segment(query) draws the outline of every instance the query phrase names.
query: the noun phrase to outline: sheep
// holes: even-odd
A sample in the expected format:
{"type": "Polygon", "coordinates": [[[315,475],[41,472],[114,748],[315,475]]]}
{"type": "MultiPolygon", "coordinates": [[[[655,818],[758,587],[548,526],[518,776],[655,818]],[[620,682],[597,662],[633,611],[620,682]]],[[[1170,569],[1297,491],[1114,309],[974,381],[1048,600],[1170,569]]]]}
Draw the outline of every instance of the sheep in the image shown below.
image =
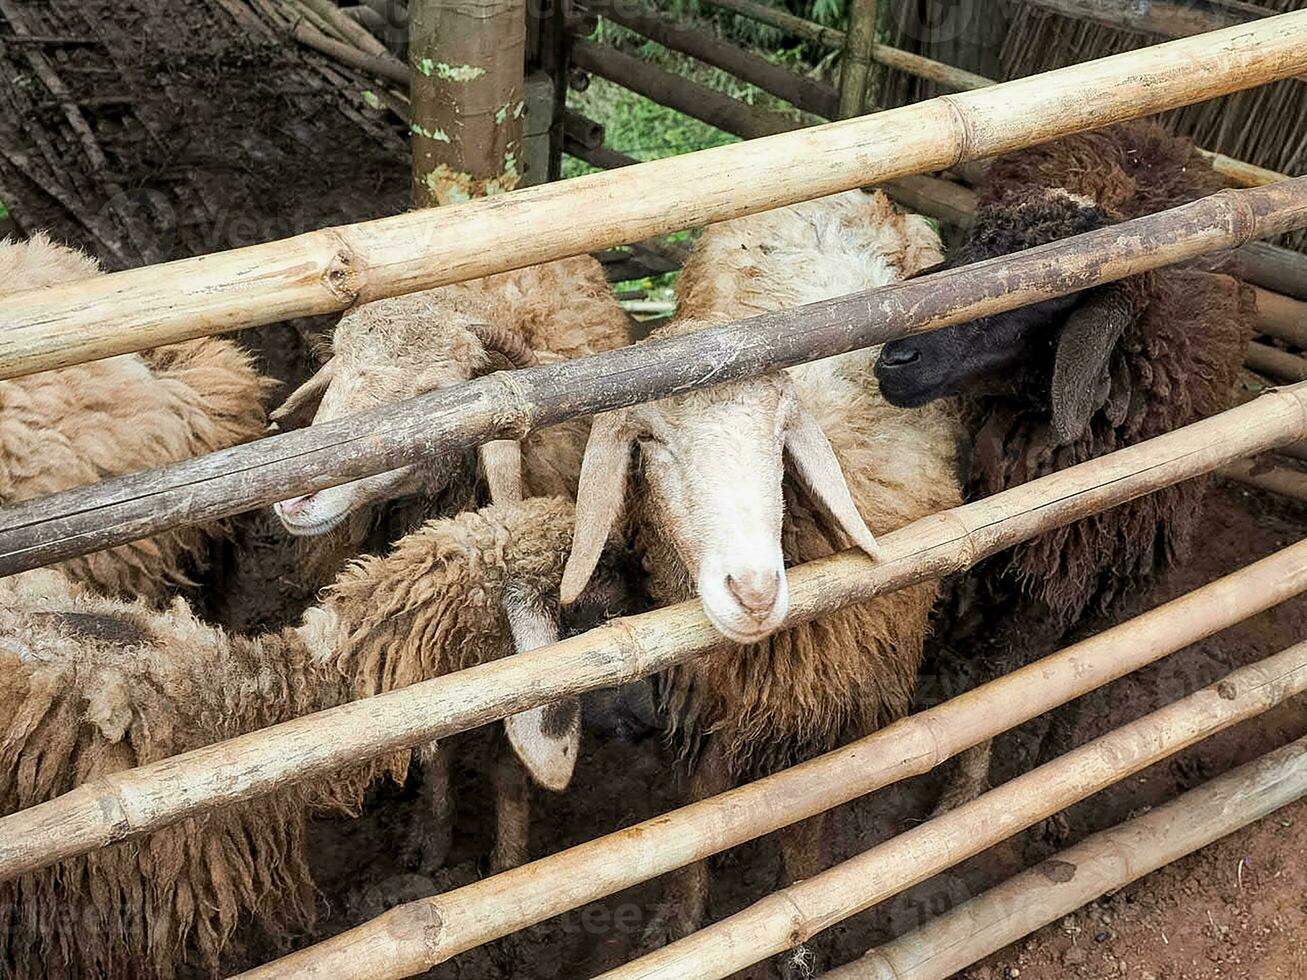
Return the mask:
{"type": "MultiPolygon", "coordinates": [[[[579,256],[481,279],[369,303],[343,316],[333,336],[333,357],[275,414],[284,418],[317,401],[315,424],[460,383],[501,366],[520,367],[614,348],[627,343],[628,320],[609,287],[599,263],[589,256],[579,256]]],[[[471,460],[466,454],[435,455],[418,464],[280,502],[274,510],[292,535],[322,535],[343,529],[344,554],[362,543],[365,527],[403,498],[415,494],[427,502],[425,516],[446,516],[484,501],[505,502],[529,495],[574,497],[589,421],[578,419],[530,434],[522,444],[497,440],[480,449],[486,493],[480,491],[471,460]]],[[[548,722],[550,710],[578,713],[579,706],[572,702],[515,716],[505,722],[510,744],[535,782],[555,792],[567,787],[579,746],[579,723],[558,734],[548,722]]],[[[422,748],[423,792],[434,819],[414,826],[409,861],[428,868],[442,864],[448,845],[449,786],[439,746],[422,748]]],[[[512,622],[526,624],[513,635],[518,651],[538,646],[549,634],[539,633],[545,599],[520,589],[510,593],[512,622]]],[[[514,812],[524,823],[527,786],[502,784],[501,817],[514,812]]],[[[502,828],[509,839],[525,839],[526,827],[502,828]]]]}
{"type": "MultiPolygon", "coordinates": [[[[263,403],[271,384],[257,373],[249,356],[227,340],[203,339],[0,381],[0,504],[21,501],[226,448],[261,435],[266,425],[263,403]]],[[[65,561],[60,567],[73,579],[107,595],[162,603],[206,568],[210,543],[221,529],[213,525],[172,530],[139,541],[65,561]]],[[[80,280],[101,274],[97,261],[74,249],[56,244],[41,232],[22,242],[0,242],[0,294],[80,280]]]]}
{"type": "MultiPolygon", "coordinates": [[[[428,523],[384,558],[367,558],[350,566],[299,626],[247,639],[199,621],[181,598],[165,610],[98,596],[51,569],[0,580],[0,813],[8,814],[44,802],[91,780],[362,697],[494,659],[508,649],[510,628],[503,610],[505,591],[521,587],[556,596],[572,531],[572,503],[560,499],[539,498],[428,523]]],[[[276,938],[313,922],[315,894],[306,847],[306,822],[313,811],[357,811],[370,782],[385,775],[402,780],[410,754],[400,753],[350,771],[285,786],[268,796],[208,811],[172,826],[0,883],[0,975],[12,978],[172,978],[185,963],[215,975],[238,924],[251,921],[276,938]]]]}
{"type": "MultiPolygon", "coordinates": [[[[1246,286],[1229,276],[1178,266],[885,345],[876,369],[885,398],[899,406],[925,405],[935,398],[964,395],[972,443],[968,498],[977,499],[1161,434],[1228,408],[1252,330],[1253,298],[1246,286]]],[[[1000,673],[1059,646],[1087,615],[1104,612],[1161,569],[1184,557],[1196,525],[1206,482],[1194,479],[1027,541],[980,564],[963,586],[976,597],[952,628],[954,640],[979,627],[994,648],[985,673],[1000,673]]],[[[1190,201],[1220,189],[1224,182],[1189,142],[1172,136],[1152,122],[1115,126],[1010,154],[993,162],[981,191],[975,225],[948,265],[962,265],[1042,244],[1190,201]]],[[[942,810],[965,802],[984,790],[990,765],[988,745],[964,759],[960,776],[944,794],[942,810]]],[[[1045,755],[1065,740],[1072,719],[1063,713],[1056,721],[1045,755]]],[[[1066,825],[1056,822],[1042,829],[1060,837],[1066,825]]]]}
{"type": "MultiPolygon", "coordinates": [[[[911,413],[886,404],[873,381],[874,348],[597,416],[583,462],[574,539],[560,595],[565,604],[579,593],[626,506],[631,535],[642,554],[653,596],[664,604],[698,595],[708,618],[725,637],[746,646],[700,657],[670,670],[658,680],[660,702],[693,799],[702,799],[829,750],[842,740],[876,729],[902,715],[909,706],[936,586],[925,582],[802,625],[780,629],[789,605],[784,569],[855,544],[873,556],[878,552],[872,531],[885,531],[959,502],[956,423],[947,405],[911,413]],[[638,447],[640,466],[631,466],[632,447],[638,447]],[[787,464],[798,480],[783,482],[787,464]]],[[[898,213],[882,194],[856,191],[710,226],[695,246],[678,285],[678,321],[654,336],[680,335],[715,324],[894,282],[941,258],[938,237],[923,218],[898,213]]],[[[706,913],[708,876],[700,864],[677,874],[644,940],[650,947],[697,929],[706,913]]],[[[819,816],[780,834],[785,871],[793,881],[822,869],[823,822],[819,816]]]]}

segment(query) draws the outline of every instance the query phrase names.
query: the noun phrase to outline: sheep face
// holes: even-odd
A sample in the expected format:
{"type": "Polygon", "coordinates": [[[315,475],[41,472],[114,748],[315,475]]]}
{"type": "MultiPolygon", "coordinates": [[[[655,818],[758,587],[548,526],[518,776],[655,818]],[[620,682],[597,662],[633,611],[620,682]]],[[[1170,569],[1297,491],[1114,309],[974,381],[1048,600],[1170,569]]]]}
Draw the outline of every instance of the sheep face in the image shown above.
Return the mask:
{"type": "Polygon", "coordinates": [[[562,601],[571,603],[584,587],[623,504],[632,452],[638,450],[640,466],[635,482],[644,507],[641,517],[664,533],[700,597],[706,615],[722,634],[740,643],[760,642],[782,625],[788,610],[788,593],[781,542],[784,502],[782,484],[787,461],[817,502],[854,541],[874,554],[876,543],[857,512],[835,455],[816,421],[800,406],[789,376],[779,373],[744,382],[730,383],[601,416],[595,420],[582,469],[573,549],[563,578],[562,601]]]}
{"type": "MultiPolygon", "coordinates": [[[[436,304],[426,293],[371,303],[341,319],[333,340],[334,356],[317,376],[289,398],[279,413],[283,417],[312,399],[321,398],[313,423],[323,423],[462,383],[486,371],[492,360],[474,331],[481,329],[480,311],[451,308],[449,303],[436,304]]],[[[437,493],[452,482],[464,460],[460,454],[434,456],[412,465],[280,502],[273,507],[287,530],[296,535],[312,536],[326,533],[369,504],[417,493],[437,493]]]]}
{"type": "MultiPolygon", "coordinates": [[[[1047,392],[1063,326],[1086,294],[1074,294],[885,344],[875,372],[884,395],[891,403],[903,407],[916,407],[939,398],[961,394],[1021,391],[1047,392]]],[[[967,241],[945,266],[953,268],[1027,249],[1112,224],[1110,215],[1089,200],[1058,189],[1040,190],[1005,199],[1001,205],[982,208],[967,241]]]]}

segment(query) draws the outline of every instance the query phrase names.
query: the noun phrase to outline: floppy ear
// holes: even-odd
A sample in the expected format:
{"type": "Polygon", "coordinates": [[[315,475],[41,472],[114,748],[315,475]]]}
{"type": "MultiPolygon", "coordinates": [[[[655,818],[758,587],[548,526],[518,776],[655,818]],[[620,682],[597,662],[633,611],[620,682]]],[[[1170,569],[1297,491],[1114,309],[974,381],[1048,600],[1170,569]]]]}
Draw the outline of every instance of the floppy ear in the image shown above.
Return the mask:
{"type": "Polygon", "coordinates": [[[629,428],[627,411],[619,410],[598,415],[594,418],[580,473],[573,544],[562,578],[560,597],[563,604],[570,604],[578,598],[592,575],[611,531],[624,503],[633,434],[629,428]]]}
{"type": "Polygon", "coordinates": [[[516,440],[495,440],[479,447],[478,453],[492,503],[499,504],[519,501],[523,499],[522,455],[520,443],[516,440]]]}
{"type": "Polygon", "coordinates": [[[833,448],[815,418],[801,406],[796,405],[785,435],[785,447],[791,467],[818,504],[855,544],[876,561],[882,557],[879,546],[858,511],[833,448]]]}
{"type": "Polygon", "coordinates": [[[334,375],[336,363],[334,357],[327,360],[315,374],[286,398],[282,405],[270,413],[269,417],[272,422],[279,423],[293,415],[309,405],[321,400],[334,375]]]}
{"type": "Polygon", "coordinates": [[[1094,413],[1106,403],[1111,387],[1109,368],[1112,352],[1123,333],[1136,317],[1140,306],[1131,291],[1120,283],[1090,291],[1069,315],[1057,339],[1050,395],[1054,430],[1061,444],[1069,443],[1083,436],[1094,413]]]}
{"type": "MultiPolygon", "coordinates": [[[[579,754],[581,707],[577,698],[565,699],[507,717],[504,722],[505,731],[514,752],[534,781],[546,789],[559,792],[568,786],[579,754]]],[[[517,653],[523,653],[558,641],[559,629],[551,611],[533,590],[523,587],[507,590],[503,603],[517,653]]]]}

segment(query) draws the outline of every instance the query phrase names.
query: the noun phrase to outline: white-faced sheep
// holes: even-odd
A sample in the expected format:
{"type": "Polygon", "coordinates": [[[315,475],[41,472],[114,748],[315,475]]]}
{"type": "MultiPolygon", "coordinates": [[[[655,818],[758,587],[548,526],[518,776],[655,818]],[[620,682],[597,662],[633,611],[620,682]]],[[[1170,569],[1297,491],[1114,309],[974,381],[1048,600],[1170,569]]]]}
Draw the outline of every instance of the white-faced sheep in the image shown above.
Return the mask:
{"type": "MultiPolygon", "coordinates": [[[[265,430],[264,400],[271,383],[258,376],[248,355],[226,340],[206,338],[135,354],[114,357],[0,382],[0,503],[29,499],[226,448],[259,436],[265,430]]],[[[70,577],[104,594],[161,603],[205,568],[215,527],[192,527],[172,530],[108,550],[68,560],[60,566],[70,577]]],[[[42,233],[24,242],[0,242],[0,294],[84,279],[101,274],[96,261],[78,251],[54,244],[42,233]]]]}
{"type": "MultiPolygon", "coordinates": [[[[455,285],[372,302],[343,316],[335,331],[332,356],[317,376],[292,395],[280,413],[291,414],[318,399],[314,423],[325,422],[457,384],[496,369],[570,358],[625,345],[629,322],[593,257],[579,256],[455,285]]],[[[314,536],[342,529],[343,557],[350,557],[367,527],[403,497],[417,495],[433,503],[423,516],[446,516],[488,501],[505,502],[527,495],[574,498],[589,422],[581,418],[532,433],[521,444],[501,441],[481,447],[483,485],[479,485],[471,454],[453,453],[430,457],[421,463],[277,503],[275,511],[292,534],[314,536]]],[[[572,703],[517,715],[506,722],[509,741],[536,782],[551,790],[566,788],[579,747],[579,720],[560,732],[555,715],[579,719],[579,705],[572,703]]],[[[423,790],[434,819],[414,826],[410,858],[428,868],[440,864],[448,847],[449,769],[435,745],[421,750],[423,790]]],[[[548,642],[544,597],[519,588],[508,595],[518,651],[548,642]]],[[[523,779],[516,786],[501,782],[500,812],[503,853],[521,853],[507,842],[525,839],[527,787],[523,779]]]]}
{"type": "MultiPolygon", "coordinates": [[[[877,351],[873,348],[596,417],[586,454],[577,506],[577,529],[561,596],[567,603],[584,584],[624,504],[656,598],[665,603],[699,595],[708,616],[723,634],[747,646],[696,658],[658,678],[660,700],[697,800],[804,760],[901,716],[909,707],[936,585],[924,583],[776,633],[788,610],[785,566],[826,556],[854,544],[875,552],[871,531],[886,531],[959,503],[955,423],[944,406],[922,414],[895,409],[881,398],[872,373],[877,351]]],[[[924,218],[899,214],[882,194],[856,191],[708,227],[681,276],[678,322],[659,332],[663,336],[891,283],[939,259],[939,240],[924,218]]],[[[708,874],[701,864],[678,875],[646,941],[652,945],[698,928],[706,911],[708,874]]],[[[791,879],[806,878],[822,868],[822,818],[780,832],[785,868],[791,879]]]]}
{"type": "MultiPolygon", "coordinates": [[[[248,639],[229,635],[196,619],[180,598],[166,612],[95,596],[48,569],[0,580],[0,814],[39,804],[98,777],[147,763],[351,700],[494,659],[511,648],[504,608],[505,591],[523,586],[541,595],[556,595],[572,530],[572,504],[558,499],[537,499],[433,522],[403,541],[388,557],[367,559],[350,567],[300,627],[248,639]]],[[[386,773],[403,778],[408,752],[353,771],[284,787],[271,796],[214,809],[138,839],[122,842],[0,884],[0,975],[11,978],[170,978],[186,964],[214,974],[239,922],[252,920],[274,936],[303,926],[314,918],[315,892],[306,851],[306,822],[313,809],[355,810],[371,778],[386,773]]]]}
{"type": "MultiPolygon", "coordinates": [[[[883,392],[895,405],[922,405],[937,397],[963,394],[973,443],[968,496],[983,497],[1199,420],[1227,408],[1252,329],[1251,291],[1229,276],[1177,266],[1055,300],[887,344],[876,369],[883,392]]],[[[976,636],[966,638],[968,650],[985,641],[985,674],[1005,672],[1058,646],[1080,619],[1136,592],[1141,582],[1185,553],[1197,523],[1206,481],[1194,480],[1170,487],[1016,546],[980,564],[964,583],[971,595],[951,631],[956,641],[965,621],[976,636]]],[[[1188,202],[1220,189],[1224,182],[1189,142],[1172,136],[1153,123],[1141,121],[1083,134],[1001,157],[990,168],[973,229],[948,264],[961,265],[1024,249],[1188,202]]],[[[988,747],[970,755],[943,805],[960,803],[982,791],[988,771],[988,747]]],[[[1045,752],[1056,751],[1074,717],[1063,713],[1045,752]]]]}

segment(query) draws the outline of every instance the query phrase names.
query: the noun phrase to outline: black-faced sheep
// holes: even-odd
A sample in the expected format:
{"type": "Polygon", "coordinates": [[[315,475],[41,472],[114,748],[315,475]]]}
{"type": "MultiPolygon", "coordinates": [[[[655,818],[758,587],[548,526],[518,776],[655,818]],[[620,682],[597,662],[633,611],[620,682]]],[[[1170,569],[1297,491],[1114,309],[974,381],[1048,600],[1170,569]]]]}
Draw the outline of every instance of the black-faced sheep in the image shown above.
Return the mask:
{"type": "MultiPolygon", "coordinates": [[[[114,357],[0,382],[0,504],[29,499],[130,472],[147,469],[221,449],[258,437],[265,430],[264,400],[270,384],[258,375],[248,355],[226,340],[207,338],[136,354],[114,357]]],[[[107,595],[143,599],[159,605],[206,567],[209,547],[217,527],[182,528],[64,562],[60,567],[73,579],[107,595]]],[[[79,251],[55,244],[39,233],[25,242],[0,242],[0,294],[68,282],[101,274],[96,262],[79,251]]]]}
{"type": "MultiPolygon", "coordinates": [[[[325,422],[463,382],[496,369],[575,357],[625,345],[629,322],[593,257],[579,256],[468,282],[373,302],[345,315],[335,329],[332,357],[314,379],[293,394],[278,414],[289,415],[318,400],[314,423],[325,422]]],[[[488,501],[505,502],[525,496],[574,496],[590,422],[579,419],[531,433],[522,444],[498,441],[481,448],[481,482],[470,454],[435,455],[421,463],[278,503],[275,510],[289,532],[310,536],[339,533],[338,559],[352,557],[370,525],[404,498],[416,495],[427,505],[409,509],[410,517],[447,516],[488,501]]],[[[558,733],[552,714],[566,710],[579,717],[579,704],[571,703],[510,718],[504,724],[512,746],[536,782],[552,791],[566,788],[579,746],[579,722],[558,733]]],[[[439,866],[449,843],[445,817],[450,809],[447,767],[436,746],[421,750],[423,788],[434,818],[428,825],[415,825],[411,858],[425,867],[439,866]]],[[[545,598],[520,588],[511,594],[509,611],[519,652],[541,644],[554,635],[544,617],[545,598]]],[[[512,800],[526,800],[526,785],[511,787],[505,782],[500,815],[523,812],[512,800]]],[[[333,561],[321,565],[319,574],[332,572],[333,561]]],[[[523,838],[524,828],[507,839],[523,838]]]]}
{"type": "MultiPolygon", "coordinates": [[[[894,405],[923,405],[938,397],[963,394],[973,443],[967,496],[983,497],[1180,427],[1228,408],[1252,328],[1251,291],[1229,276],[1180,267],[1164,269],[1045,303],[887,344],[876,368],[883,393],[894,405]]],[[[972,592],[952,629],[955,641],[966,624],[992,647],[986,671],[1004,672],[1059,645],[1078,621],[1129,594],[1145,578],[1184,554],[1195,527],[1206,482],[1197,480],[1170,487],[1016,546],[980,564],[959,592],[972,592]]],[[[1192,145],[1145,121],[1112,127],[1010,154],[993,163],[982,191],[974,228],[948,265],[957,266],[1025,249],[1193,200],[1222,188],[1223,182],[1192,145]]],[[[966,776],[946,794],[946,807],[981,792],[989,764],[984,751],[965,763],[966,776]]]]}
{"type": "MultiPolygon", "coordinates": [[[[402,542],[388,557],[363,560],[348,569],[300,627],[246,639],[199,622],[180,598],[166,612],[96,596],[49,569],[0,580],[0,813],[8,814],[46,801],[91,780],[351,700],[494,659],[511,649],[504,592],[525,586],[540,595],[556,595],[572,530],[572,504],[558,499],[537,499],[431,523],[402,542]]],[[[170,978],[186,963],[213,974],[238,922],[252,919],[274,936],[303,926],[313,919],[316,894],[306,852],[306,822],[313,809],[354,810],[375,775],[403,776],[410,755],[406,752],[354,771],[286,787],[271,796],[223,807],[155,832],[0,884],[0,975],[11,978],[170,978]]]]}
{"type": "MultiPolygon", "coordinates": [[[[910,703],[936,585],[918,585],[776,633],[788,610],[785,566],[826,556],[853,544],[875,553],[872,531],[886,531],[959,502],[955,425],[948,408],[936,406],[923,415],[894,408],[881,398],[872,373],[875,348],[596,417],[587,449],[577,506],[577,531],[561,594],[565,603],[578,593],[625,505],[656,599],[665,603],[699,595],[708,616],[724,635],[747,646],[694,659],[659,678],[660,699],[680,757],[689,768],[692,796],[698,800],[812,757],[902,716],[910,703]],[[630,466],[637,447],[641,465],[630,466]]],[[[883,285],[939,260],[939,239],[923,218],[899,214],[883,195],[857,191],[708,227],[681,275],[678,322],[660,332],[663,336],[883,285]]],[[[651,946],[699,927],[706,911],[708,871],[700,864],[677,875],[647,941],[651,946]]],[[[786,873],[797,881],[823,867],[821,817],[780,833],[786,873]]]]}

